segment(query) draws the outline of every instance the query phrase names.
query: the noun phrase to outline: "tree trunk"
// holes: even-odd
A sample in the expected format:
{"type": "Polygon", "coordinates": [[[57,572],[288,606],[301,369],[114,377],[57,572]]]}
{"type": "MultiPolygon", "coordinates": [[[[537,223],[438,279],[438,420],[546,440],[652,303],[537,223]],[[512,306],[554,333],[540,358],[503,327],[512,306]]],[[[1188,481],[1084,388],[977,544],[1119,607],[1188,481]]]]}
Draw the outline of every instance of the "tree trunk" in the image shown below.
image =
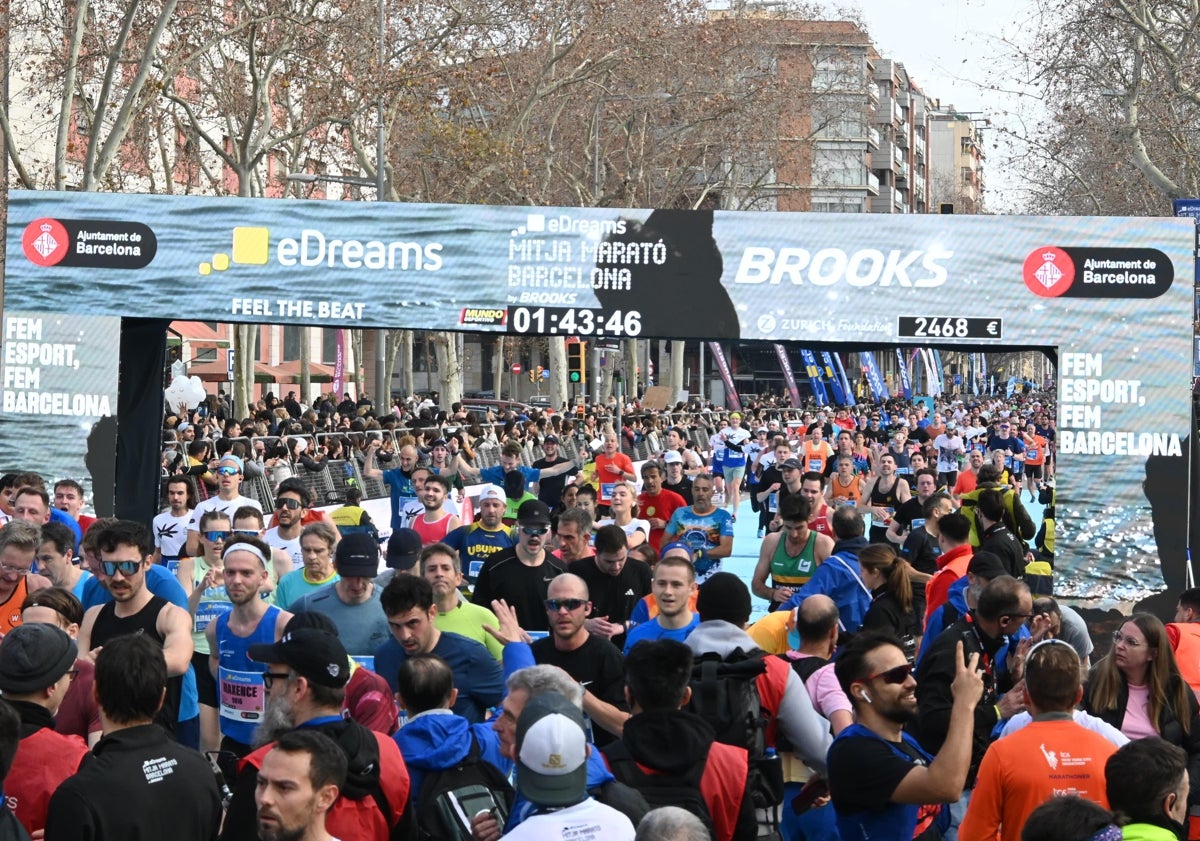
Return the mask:
{"type": "Polygon", "coordinates": [[[562,408],[568,399],[567,366],[566,344],[564,337],[551,337],[549,341],[549,359],[548,368],[551,373],[549,394],[551,406],[558,410],[562,408]]]}
{"type": "Polygon", "coordinates": [[[441,385],[440,392],[440,405],[447,406],[462,400],[462,372],[461,361],[458,354],[457,342],[455,334],[444,332],[430,334],[436,356],[441,385]]]}
{"type": "Polygon", "coordinates": [[[671,402],[675,401],[676,397],[684,388],[684,363],[685,341],[670,341],[670,372],[669,383],[671,390],[671,402]]]}
{"type": "Polygon", "coordinates": [[[412,395],[414,391],[414,373],[413,330],[403,330],[399,339],[401,374],[401,390],[406,398],[412,395]]]}
{"type": "Polygon", "coordinates": [[[623,392],[626,397],[626,402],[635,398],[639,392],[638,385],[638,339],[625,339],[623,345],[623,364],[624,370],[623,375],[624,381],[623,392]]]}
{"type": "Polygon", "coordinates": [[[310,372],[311,356],[311,330],[307,327],[301,327],[300,354],[300,377],[299,382],[300,402],[306,405],[311,405],[311,376],[310,372]]]}
{"type": "Polygon", "coordinates": [[[508,366],[505,356],[506,348],[506,338],[502,335],[495,338],[493,360],[493,389],[495,399],[500,399],[504,390],[504,379],[508,366]]]}
{"type": "Polygon", "coordinates": [[[243,419],[250,415],[249,409],[254,381],[255,361],[255,340],[259,325],[247,324],[236,324],[233,328],[231,348],[235,354],[233,394],[234,413],[237,418],[243,419]]]}

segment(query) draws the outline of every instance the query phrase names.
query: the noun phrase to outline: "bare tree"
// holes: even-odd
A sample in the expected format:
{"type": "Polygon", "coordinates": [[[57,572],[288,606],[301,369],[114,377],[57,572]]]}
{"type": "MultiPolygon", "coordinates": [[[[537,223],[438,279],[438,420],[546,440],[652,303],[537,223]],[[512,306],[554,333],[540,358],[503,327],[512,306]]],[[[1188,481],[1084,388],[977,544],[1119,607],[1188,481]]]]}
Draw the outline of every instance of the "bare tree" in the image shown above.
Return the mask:
{"type": "Polygon", "coordinates": [[[1200,188],[1200,139],[1194,129],[1200,117],[1200,7],[1190,0],[1039,0],[1035,22],[1025,41],[1008,44],[1016,70],[1039,87],[1043,114],[1032,117],[1021,129],[1010,129],[1020,150],[1015,161],[1029,189],[1024,209],[1042,213],[1160,214],[1169,211],[1168,199],[1197,195],[1200,188]]]}

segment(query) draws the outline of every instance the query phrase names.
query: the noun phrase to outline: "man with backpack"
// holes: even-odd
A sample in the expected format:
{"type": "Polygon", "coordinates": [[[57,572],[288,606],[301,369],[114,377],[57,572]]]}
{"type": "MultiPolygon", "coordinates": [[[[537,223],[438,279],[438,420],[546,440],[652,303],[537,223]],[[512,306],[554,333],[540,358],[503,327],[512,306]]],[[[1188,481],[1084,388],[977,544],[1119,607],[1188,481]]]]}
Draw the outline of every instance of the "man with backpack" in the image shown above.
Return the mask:
{"type": "MultiPolygon", "coordinates": [[[[802,761],[819,774],[824,772],[826,753],[831,741],[828,722],[816,712],[802,680],[781,658],[765,656],[744,629],[751,611],[750,593],[745,583],[732,573],[719,573],[700,587],[697,606],[702,621],[686,640],[701,674],[705,663],[736,665],[744,661],[762,664],[756,668],[743,667],[750,675],[742,674],[736,669],[728,676],[736,684],[749,684],[751,698],[737,692],[702,692],[699,698],[694,686],[692,707],[703,716],[744,720],[748,717],[763,721],[759,734],[744,734],[738,741],[739,746],[749,748],[751,739],[765,746],[751,753],[751,761],[759,759],[765,748],[774,748],[781,733],[802,761]],[[709,708],[707,697],[711,695],[718,697],[742,697],[755,706],[754,710],[720,712],[709,708]]],[[[711,667],[712,679],[718,679],[719,668],[711,667]]],[[[699,688],[708,690],[702,675],[698,683],[699,688]]]]}
{"type": "MultiPolygon", "coordinates": [[[[321,629],[305,627],[287,632],[278,643],[251,645],[249,659],[268,664],[264,677],[267,699],[262,728],[268,739],[292,729],[314,729],[332,738],[347,756],[348,777],[328,815],[327,828],[335,837],[360,841],[398,841],[409,838],[411,812],[408,808],[410,781],[400,752],[389,736],[371,731],[344,716],[345,688],[350,676],[348,655],[337,637],[321,629]]],[[[221,835],[222,841],[246,841],[257,838],[254,791],[263,759],[275,744],[270,740],[240,762],[238,773],[230,785],[232,792],[221,835]]]]}
{"type": "Polygon", "coordinates": [[[697,815],[711,831],[714,841],[750,841],[758,835],[749,778],[748,756],[745,749],[720,743],[712,725],[696,714],[682,709],[691,699],[692,652],[684,644],[670,640],[643,641],[632,648],[625,661],[626,693],[633,715],[625,724],[623,738],[602,749],[606,760],[615,777],[641,792],[651,806],[677,805],[697,815]]]}
{"type": "Polygon", "coordinates": [[[398,696],[408,715],[408,721],[393,737],[400,749],[410,776],[412,805],[416,807],[417,839],[463,841],[472,838],[469,819],[481,811],[493,809],[502,820],[511,811],[513,791],[507,779],[514,763],[501,754],[499,740],[490,724],[474,724],[452,711],[456,693],[451,667],[434,654],[417,654],[406,659],[398,669],[398,696]]]}

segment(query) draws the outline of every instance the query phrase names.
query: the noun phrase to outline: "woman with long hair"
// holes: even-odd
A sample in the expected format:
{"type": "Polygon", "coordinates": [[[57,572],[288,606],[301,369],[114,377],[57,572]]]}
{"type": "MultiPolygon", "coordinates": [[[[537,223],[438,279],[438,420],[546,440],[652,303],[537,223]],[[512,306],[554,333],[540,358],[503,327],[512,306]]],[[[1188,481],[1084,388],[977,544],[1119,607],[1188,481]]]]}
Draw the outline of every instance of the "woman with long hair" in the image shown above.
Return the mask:
{"type": "Polygon", "coordinates": [[[922,610],[918,611],[910,576],[911,566],[888,545],[875,543],[862,548],[858,557],[863,582],[872,592],[872,603],[864,617],[862,630],[886,631],[903,642],[905,654],[911,661],[920,644],[922,610]]]}
{"type": "Polygon", "coordinates": [[[1200,708],[1192,691],[1182,678],[1173,654],[1164,625],[1157,617],[1147,613],[1136,613],[1129,617],[1113,635],[1113,647],[1092,669],[1084,693],[1084,709],[1122,731],[1130,739],[1157,736],[1187,751],[1191,791],[1188,802],[1193,806],[1200,802],[1200,708]]]}

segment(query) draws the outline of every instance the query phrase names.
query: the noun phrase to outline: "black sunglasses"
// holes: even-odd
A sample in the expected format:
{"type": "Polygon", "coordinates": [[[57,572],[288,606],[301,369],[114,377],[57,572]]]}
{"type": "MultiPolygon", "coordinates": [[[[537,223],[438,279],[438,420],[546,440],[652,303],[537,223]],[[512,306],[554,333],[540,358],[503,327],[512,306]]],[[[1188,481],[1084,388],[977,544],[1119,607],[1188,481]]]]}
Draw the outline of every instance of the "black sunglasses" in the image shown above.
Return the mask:
{"type": "Polygon", "coordinates": [[[558,612],[563,609],[572,612],[586,605],[588,601],[584,599],[574,598],[569,598],[565,599],[547,599],[545,603],[547,610],[551,612],[558,612]]]}
{"type": "Polygon", "coordinates": [[[279,673],[264,672],[263,677],[264,689],[271,690],[273,683],[275,679],[288,681],[292,676],[290,672],[286,673],[279,673]]]}
{"type": "Polygon", "coordinates": [[[872,681],[876,679],[882,679],[885,683],[893,685],[903,684],[908,678],[911,673],[913,666],[907,663],[871,676],[865,680],[872,681]]]}
{"type": "Polygon", "coordinates": [[[123,561],[102,561],[103,572],[110,577],[114,575],[119,571],[122,575],[127,577],[135,574],[141,565],[141,561],[127,560],[123,561]]]}
{"type": "Polygon", "coordinates": [[[281,498],[276,500],[275,505],[276,509],[284,509],[295,510],[301,508],[302,504],[299,500],[288,498],[281,498]]]}

